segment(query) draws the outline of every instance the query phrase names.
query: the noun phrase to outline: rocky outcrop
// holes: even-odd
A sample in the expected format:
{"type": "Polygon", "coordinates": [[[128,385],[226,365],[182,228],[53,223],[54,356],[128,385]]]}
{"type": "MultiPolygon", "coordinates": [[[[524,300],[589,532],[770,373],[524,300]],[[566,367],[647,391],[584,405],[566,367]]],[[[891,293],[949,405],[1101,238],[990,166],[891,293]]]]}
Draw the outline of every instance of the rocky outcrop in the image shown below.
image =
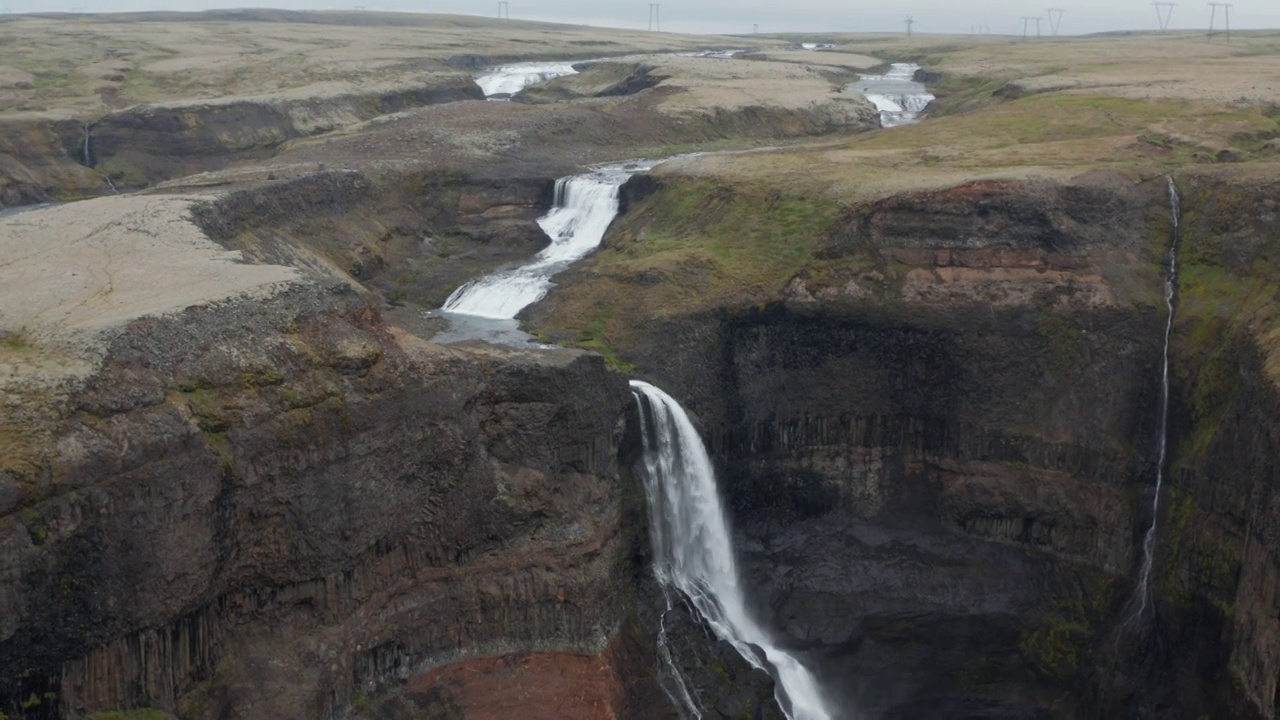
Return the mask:
{"type": "Polygon", "coordinates": [[[520,102],[541,103],[564,101],[582,98],[631,95],[657,86],[668,78],[655,68],[642,63],[612,62],[597,62],[575,65],[580,72],[535,85],[522,91],[512,99],[520,102]]]}
{"type": "Polygon", "coordinates": [[[549,242],[536,221],[553,202],[554,179],[522,172],[467,175],[446,169],[417,167],[396,171],[330,170],[255,182],[196,208],[193,217],[211,238],[257,261],[303,267],[321,273],[361,282],[393,302],[439,307],[454,288],[500,265],[532,256],[549,242]]]}

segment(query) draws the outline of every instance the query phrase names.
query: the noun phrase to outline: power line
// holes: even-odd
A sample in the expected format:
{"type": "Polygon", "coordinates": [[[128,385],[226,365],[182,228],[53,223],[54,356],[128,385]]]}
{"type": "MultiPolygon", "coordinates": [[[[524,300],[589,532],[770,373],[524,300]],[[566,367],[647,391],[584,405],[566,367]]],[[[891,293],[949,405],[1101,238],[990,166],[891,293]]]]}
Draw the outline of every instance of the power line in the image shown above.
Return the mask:
{"type": "Polygon", "coordinates": [[[1051,29],[1051,33],[1054,37],[1058,35],[1061,24],[1062,17],[1066,10],[1062,8],[1048,8],[1047,11],[1051,29]]]}
{"type": "Polygon", "coordinates": [[[1153,2],[1152,4],[1156,10],[1160,32],[1166,32],[1170,24],[1171,16],[1175,3],[1169,2],[1153,2]]]}
{"type": "Polygon", "coordinates": [[[1225,20],[1225,35],[1228,43],[1230,40],[1230,11],[1233,5],[1229,3],[1213,2],[1207,3],[1211,8],[1211,18],[1209,27],[1208,38],[1211,43],[1214,34],[1214,30],[1217,11],[1219,7],[1224,8],[1225,20]]]}
{"type": "Polygon", "coordinates": [[[906,20],[904,21],[907,29],[907,36],[908,38],[912,37],[912,29],[915,22],[913,16],[907,16],[906,20]]]}
{"type": "Polygon", "coordinates": [[[1041,22],[1042,18],[1038,16],[1023,16],[1024,26],[1023,38],[1024,40],[1028,39],[1029,24],[1034,21],[1036,28],[1036,38],[1041,38],[1041,22]]]}
{"type": "Polygon", "coordinates": [[[660,3],[649,3],[649,25],[648,29],[651,31],[660,32],[660,3]]]}
{"type": "Polygon", "coordinates": [[[498,19],[510,19],[509,0],[498,0],[498,19]]]}

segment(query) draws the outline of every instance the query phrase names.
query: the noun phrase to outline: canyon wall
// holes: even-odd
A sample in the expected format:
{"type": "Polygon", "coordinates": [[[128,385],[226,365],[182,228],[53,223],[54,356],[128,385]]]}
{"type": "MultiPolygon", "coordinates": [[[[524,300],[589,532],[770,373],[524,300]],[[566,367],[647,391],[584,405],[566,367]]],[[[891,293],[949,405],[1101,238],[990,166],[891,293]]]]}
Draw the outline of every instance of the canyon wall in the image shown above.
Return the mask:
{"type": "Polygon", "coordinates": [[[465,174],[456,170],[419,167],[380,172],[337,170],[305,173],[247,184],[196,209],[194,219],[213,240],[256,261],[302,267],[318,273],[358,281],[396,303],[438,308],[456,287],[503,264],[528,258],[544,247],[549,240],[536,221],[553,202],[554,178],[520,165],[510,163],[465,174]]]}
{"type": "MultiPolygon", "coordinates": [[[[1174,339],[1172,462],[1159,517],[1154,615],[1133,623],[1129,605],[1151,507],[1161,335],[1160,258],[1172,235],[1163,184],[1095,173],[1068,181],[983,181],[815,213],[808,259],[751,302],[681,295],[672,282],[712,276],[713,258],[619,274],[610,259],[683,232],[705,248],[705,228],[744,211],[734,188],[689,188],[679,176],[639,177],[625,189],[624,214],[603,248],[529,316],[553,340],[558,316],[584,301],[605,309],[602,282],[625,286],[628,300],[572,339],[600,343],[610,363],[659,382],[691,410],[718,462],[754,606],[813,668],[838,704],[872,718],[1276,717],[1277,550],[1270,515],[1277,431],[1271,271],[1275,186],[1185,178],[1183,284],[1174,339]]],[[[725,717],[775,714],[770,679],[751,670],[680,607],[667,611],[649,571],[624,376],[588,352],[433,346],[387,323],[377,301],[352,282],[425,303],[458,276],[535,252],[545,240],[533,222],[549,201],[550,178],[507,168],[488,174],[329,171],[262,180],[194,205],[193,221],[211,238],[250,261],[302,267],[307,278],[264,299],[233,299],[129,322],[86,377],[6,385],[1,487],[0,706],[47,718],[147,706],[183,717],[475,717],[516,712],[505,689],[522,688],[529,717],[651,717],[668,711],[652,638],[665,625],[679,666],[708,708],[725,717]],[[416,267],[425,246],[454,248],[416,267]]],[[[33,352],[6,338],[0,360],[33,352]]]]}
{"type": "MultiPolygon", "coordinates": [[[[1274,716],[1274,567],[1261,536],[1271,430],[1213,427],[1215,470],[1175,470],[1160,518],[1158,617],[1131,623],[1129,605],[1152,501],[1161,346],[1160,258],[1173,234],[1162,178],[1143,184],[1099,173],[1068,181],[977,182],[945,190],[901,194],[819,217],[819,239],[804,267],[749,304],[668,294],[654,278],[707,277],[737,269],[705,255],[633,273],[626,264],[650,242],[711,244],[717,216],[752,212],[728,186],[710,190],[671,174],[637,180],[626,192],[629,212],[603,253],[530,317],[550,328],[622,286],[644,317],[624,310],[602,331],[617,359],[667,388],[697,417],[718,461],[756,600],[840,700],[868,717],[1223,717],[1274,716]],[[1225,465],[1242,481],[1223,482],[1225,465]]],[[[1249,380],[1222,396],[1223,379],[1256,377],[1258,361],[1214,369],[1209,402],[1239,423],[1253,422],[1275,393],[1249,380]]],[[[1264,192],[1240,215],[1218,211],[1219,221],[1240,223],[1231,239],[1206,226],[1220,252],[1266,247],[1264,192]]],[[[1188,424],[1185,399],[1174,401],[1175,468],[1183,468],[1186,443],[1208,441],[1188,424]]],[[[1220,335],[1199,335],[1204,352],[1236,354],[1220,335]]],[[[1189,392],[1185,376],[1202,370],[1185,367],[1175,375],[1175,399],[1189,392]]],[[[1186,340],[1191,317],[1179,320],[1174,349],[1186,340]]],[[[1193,192],[1186,203],[1193,228],[1200,201],[1193,192]]],[[[787,200],[754,200],[775,214],[787,200]]],[[[1260,249],[1235,267],[1255,267],[1260,249]]]]}
{"type": "Polygon", "coordinates": [[[483,99],[483,94],[467,73],[428,74],[417,83],[371,87],[362,92],[342,92],[335,88],[318,87],[293,90],[279,97],[137,105],[92,119],[32,117],[0,119],[0,208],[110,194],[105,175],[121,189],[138,189],[166,180],[227,167],[240,162],[270,158],[286,141],[318,135],[385,115],[424,105],[483,99]],[[86,158],[86,131],[91,138],[86,158]]]}
{"type": "Polygon", "coordinates": [[[467,100],[483,100],[483,93],[468,74],[427,74],[420,83],[370,88],[366,91],[335,94],[323,88],[300,88],[275,97],[134,106],[97,119],[92,125],[94,166],[121,181],[122,186],[140,187],[169,179],[222,168],[240,161],[268,158],[285,141],[322,134],[385,115],[423,106],[467,100]]]}
{"type": "Polygon", "coordinates": [[[576,352],[461,350],[431,346],[386,325],[362,295],[343,282],[317,281],[294,285],[268,299],[233,300],[133,322],[116,336],[98,370],[71,385],[7,387],[0,524],[5,594],[0,599],[0,706],[32,716],[79,717],[100,710],[149,706],[187,717],[318,717],[341,714],[367,692],[446,663],[524,652],[599,654],[618,638],[630,574],[631,532],[620,524],[623,500],[614,460],[627,386],[596,357],[576,352]]]}

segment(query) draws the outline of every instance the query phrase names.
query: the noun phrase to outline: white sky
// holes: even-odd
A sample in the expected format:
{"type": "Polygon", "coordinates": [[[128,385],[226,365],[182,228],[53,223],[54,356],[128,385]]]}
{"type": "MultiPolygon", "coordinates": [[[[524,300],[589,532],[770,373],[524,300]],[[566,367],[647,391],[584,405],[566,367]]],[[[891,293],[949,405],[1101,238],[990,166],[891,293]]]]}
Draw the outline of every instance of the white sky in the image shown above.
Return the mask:
{"type": "MultiPolygon", "coordinates": [[[[1067,8],[1061,28],[1065,35],[1113,30],[1156,29],[1156,13],[1149,0],[970,0],[961,4],[950,0],[897,0],[892,3],[848,0],[666,0],[661,3],[662,28],[667,31],[749,33],[757,22],[761,32],[841,31],[901,31],[907,13],[916,17],[916,32],[966,33],[976,26],[987,26],[992,33],[1022,34],[1022,16],[1045,15],[1046,5],[1067,8]]],[[[155,10],[199,10],[246,7],[275,7],[289,9],[348,9],[362,4],[366,9],[450,13],[496,16],[497,0],[0,0],[0,9],[15,12],[66,12],[78,9],[88,12],[155,10]]],[[[510,0],[512,18],[645,29],[649,0],[510,0]]],[[[1237,0],[1231,12],[1231,28],[1280,28],[1280,0],[1237,0]]],[[[1206,29],[1211,10],[1202,2],[1178,3],[1173,10],[1171,30],[1206,29]]],[[[1042,22],[1042,29],[1048,34],[1048,22],[1042,22]]],[[[1218,13],[1219,28],[1223,11],[1218,13]]]]}

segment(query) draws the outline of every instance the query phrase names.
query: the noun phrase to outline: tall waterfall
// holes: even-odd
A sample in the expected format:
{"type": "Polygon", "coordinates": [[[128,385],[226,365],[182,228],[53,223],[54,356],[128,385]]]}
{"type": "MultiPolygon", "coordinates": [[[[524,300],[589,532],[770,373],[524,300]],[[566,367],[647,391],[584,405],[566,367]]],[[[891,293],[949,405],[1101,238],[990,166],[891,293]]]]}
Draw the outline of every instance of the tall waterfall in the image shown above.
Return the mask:
{"type": "Polygon", "coordinates": [[[1139,576],[1137,606],[1132,618],[1140,622],[1150,603],[1150,592],[1149,581],[1153,563],[1161,493],[1167,459],[1168,409],[1169,405],[1170,347],[1176,303],[1178,265],[1177,254],[1180,231],[1180,201],[1178,191],[1172,177],[1168,177],[1168,193],[1172,223],[1171,245],[1168,253],[1164,285],[1164,296],[1166,307],[1166,320],[1163,339],[1161,382],[1159,402],[1156,480],[1151,522],[1143,542],[1143,558],[1139,576]]]}
{"type": "Polygon", "coordinates": [[[552,287],[551,278],[598,247],[605,233],[619,211],[619,189],[633,174],[649,169],[655,163],[639,161],[602,168],[590,173],[560,179],[556,182],[554,207],[538,221],[552,242],[526,265],[494,273],[461,286],[450,295],[443,307],[445,312],[491,319],[512,319],[527,306],[540,300],[552,287]]]}
{"type": "Polygon", "coordinates": [[[710,459],[693,425],[677,402],[652,384],[632,380],[631,386],[640,406],[646,493],[648,501],[655,574],[664,588],[673,588],[687,596],[718,637],[730,643],[747,662],[770,673],[776,680],[775,695],[783,711],[790,720],[827,720],[831,717],[814,676],[797,659],[779,647],[748,610],[736,566],[731,537],[710,459]]]}

